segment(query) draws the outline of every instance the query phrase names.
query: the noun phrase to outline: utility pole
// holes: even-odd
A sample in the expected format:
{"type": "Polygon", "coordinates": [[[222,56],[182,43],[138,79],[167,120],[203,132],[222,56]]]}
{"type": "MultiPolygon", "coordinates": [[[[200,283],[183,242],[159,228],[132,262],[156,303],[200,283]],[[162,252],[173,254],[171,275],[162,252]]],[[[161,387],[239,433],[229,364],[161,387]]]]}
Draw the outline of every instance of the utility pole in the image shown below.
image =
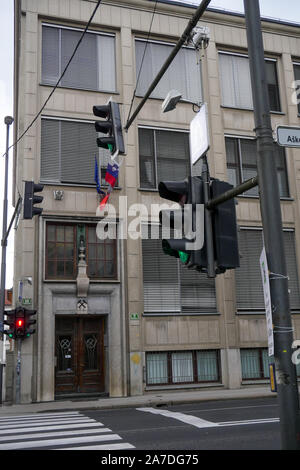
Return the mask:
{"type": "Polygon", "coordinates": [[[255,129],[257,140],[257,157],[258,177],[264,241],[270,277],[270,285],[274,341],[274,351],[279,407],[282,449],[300,450],[300,442],[299,399],[295,365],[291,362],[292,352],[293,333],[289,301],[287,270],[284,252],[283,230],[282,223],[279,191],[275,163],[275,156],[270,113],[270,109],[266,79],[263,42],[260,18],[259,0],[244,0],[245,15],[254,109],[255,129]]]}
{"type": "Polygon", "coordinates": [[[0,403],[2,404],[3,375],[3,369],[4,365],[3,362],[4,348],[3,339],[4,319],[5,297],[6,266],[6,258],[7,236],[6,238],[7,226],[8,202],[7,198],[8,188],[8,158],[9,136],[9,126],[13,123],[13,119],[11,116],[7,116],[3,119],[7,127],[6,138],[5,170],[4,194],[3,207],[2,232],[2,238],[1,242],[2,248],[1,271],[0,299],[0,403]]]}

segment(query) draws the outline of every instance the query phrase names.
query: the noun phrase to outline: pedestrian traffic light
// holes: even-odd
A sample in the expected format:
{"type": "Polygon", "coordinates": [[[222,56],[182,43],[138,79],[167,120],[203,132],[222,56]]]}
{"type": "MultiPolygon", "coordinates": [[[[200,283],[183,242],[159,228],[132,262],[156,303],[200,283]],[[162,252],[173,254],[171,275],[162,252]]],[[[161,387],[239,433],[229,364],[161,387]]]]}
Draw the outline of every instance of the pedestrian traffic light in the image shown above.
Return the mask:
{"type": "Polygon", "coordinates": [[[24,338],[25,334],[25,309],[21,307],[17,307],[15,310],[15,337],[16,339],[20,338],[24,338]]]}
{"type": "Polygon", "coordinates": [[[202,250],[204,241],[204,221],[203,188],[202,178],[196,176],[190,177],[182,181],[163,181],[159,183],[159,193],[162,198],[176,202],[180,204],[181,208],[177,209],[168,209],[160,211],[159,218],[163,229],[174,229],[174,237],[162,238],[162,248],[165,254],[179,258],[184,264],[194,266],[199,257],[199,252],[202,250]],[[198,253],[198,258],[196,257],[196,253],[198,253]]]}
{"type": "MultiPolygon", "coordinates": [[[[233,198],[215,206],[212,213],[212,219],[213,225],[215,260],[219,272],[225,272],[226,269],[233,269],[239,266],[239,260],[238,241],[236,217],[235,202],[234,198],[233,198]]],[[[214,178],[211,182],[211,198],[214,199],[234,187],[231,184],[214,178]]]]}
{"type": "Polygon", "coordinates": [[[109,136],[105,137],[97,137],[97,143],[98,147],[104,148],[110,150],[112,155],[117,154],[124,154],[125,152],[122,128],[119,105],[117,102],[110,101],[105,105],[93,106],[93,114],[99,117],[105,118],[105,121],[95,121],[95,127],[96,131],[109,136]]]}
{"type": "Polygon", "coordinates": [[[4,320],[4,325],[8,325],[9,327],[8,329],[4,329],[4,334],[6,334],[9,338],[14,339],[15,337],[15,310],[11,310],[9,311],[5,311],[4,313],[6,317],[6,320],[4,320]]]}
{"type": "Polygon", "coordinates": [[[38,204],[42,202],[44,198],[41,196],[36,196],[35,193],[43,191],[44,185],[40,184],[36,184],[32,181],[25,181],[24,202],[24,206],[23,219],[32,219],[36,215],[40,215],[43,211],[43,209],[39,207],[35,207],[35,204],[38,204]]]}
{"type": "Polygon", "coordinates": [[[24,309],[25,321],[25,333],[24,331],[25,337],[30,337],[36,330],[31,328],[32,325],[36,324],[36,319],[30,318],[33,317],[35,314],[36,316],[37,311],[36,310],[32,310],[24,309]]]}

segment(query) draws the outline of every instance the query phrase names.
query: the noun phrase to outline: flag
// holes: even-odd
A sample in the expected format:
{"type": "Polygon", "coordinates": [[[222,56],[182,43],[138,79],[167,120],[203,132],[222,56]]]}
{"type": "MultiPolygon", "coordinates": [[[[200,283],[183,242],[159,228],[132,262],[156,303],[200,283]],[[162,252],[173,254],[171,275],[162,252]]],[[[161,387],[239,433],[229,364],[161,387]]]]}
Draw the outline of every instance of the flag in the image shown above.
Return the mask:
{"type": "Polygon", "coordinates": [[[112,164],[108,163],[105,179],[105,180],[111,187],[115,187],[114,186],[118,177],[119,169],[117,163],[112,164]]]}
{"type": "Polygon", "coordinates": [[[95,156],[95,166],[94,181],[95,181],[98,194],[105,194],[105,192],[101,190],[99,178],[99,172],[97,160],[96,155],[95,156]]]}

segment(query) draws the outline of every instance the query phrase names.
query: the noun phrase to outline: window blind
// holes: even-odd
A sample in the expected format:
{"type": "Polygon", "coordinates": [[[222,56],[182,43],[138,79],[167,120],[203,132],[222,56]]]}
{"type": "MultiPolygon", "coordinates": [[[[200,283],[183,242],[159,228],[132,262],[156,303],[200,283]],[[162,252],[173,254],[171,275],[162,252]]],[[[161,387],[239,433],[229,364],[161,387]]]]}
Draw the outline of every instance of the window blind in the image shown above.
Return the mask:
{"type": "MultiPolygon", "coordinates": [[[[183,98],[198,102],[202,100],[200,62],[197,64],[197,59],[194,49],[182,48],[177,54],[173,61],[152,93],[150,97],[164,99],[171,89],[175,89],[181,92],[183,98]]],[[[149,87],[153,79],[158,73],[174,47],[174,45],[151,42],[146,43],[146,41],[136,40],[136,75],[139,79],[136,91],[137,95],[143,96],[149,87]],[[140,67],[143,59],[142,68],[140,67]]]]}
{"type": "Polygon", "coordinates": [[[190,174],[189,139],[189,133],[183,132],[164,130],[143,128],[139,128],[139,149],[140,171],[140,184],[142,188],[149,188],[156,189],[159,181],[168,180],[182,180],[190,174]]]}
{"type": "MultiPolygon", "coordinates": [[[[99,155],[99,150],[96,143],[97,134],[94,127],[93,123],[89,123],[77,121],[58,120],[43,118],[41,121],[41,180],[47,182],[89,184],[95,184],[94,179],[95,157],[99,155]]],[[[100,149],[100,167],[106,167],[110,157],[110,152],[105,149],[100,149]]]]}
{"type": "Polygon", "coordinates": [[[174,257],[169,257],[164,254],[161,247],[161,240],[142,239],[143,263],[144,297],[144,311],[155,313],[180,313],[181,309],[180,304],[180,290],[177,261],[174,257]]]}
{"type": "MultiPolygon", "coordinates": [[[[65,74],[60,83],[61,86],[94,90],[116,91],[115,37],[112,35],[107,35],[86,32],[65,74]]],[[[42,32],[42,83],[54,85],[57,81],[68,62],[76,46],[82,35],[82,31],[73,29],[63,28],[43,25],[42,32]]]]}
{"type": "Polygon", "coordinates": [[[190,270],[180,262],[181,296],[181,300],[182,312],[192,314],[202,312],[216,312],[216,301],[215,280],[212,278],[207,278],[206,273],[200,273],[194,270],[190,270]]]}
{"type": "MultiPolygon", "coordinates": [[[[226,106],[247,109],[253,109],[253,104],[250,69],[248,57],[231,54],[221,53],[220,51],[219,56],[220,78],[220,84],[222,99],[222,104],[226,106]]],[[[276,61],[265,59],[266,79],[271,111],[280,111],[280,101],[276,65],[276,61]]]]}
{"type": "MultiPolygon", "coordinates": [[[[240,267],[235,270],[237,310],[265,310],[261,275],[259,261],[260,256],[263,245],[262,230],[253,230],[242,229],[239,233],[239,250],[241,254],[240,267]]],[[[296,260],[295,243],[294,232],[290,231],[283,231],[284,241],[284,245],[289,282],[288,282],[290,293],[290,308],[293,310],[300,310],[300,294],[296,260]]]]}
{"type": "MultiPolygon", "coordinates": [[[[190,270],[175,257],[167,256],[163,251],[161,245],[161,239],[144,239],[142,241],[143,267],[144,295],[144,311],[148,313],[177,313],[192,314],[216,312],[216,300],[215,283],[214,279],[207,278],[205,274],[190,270]]],[[[142,233],[146,234],[147,228],[150,232],[150,226],[142,226],[142,233]]]]}

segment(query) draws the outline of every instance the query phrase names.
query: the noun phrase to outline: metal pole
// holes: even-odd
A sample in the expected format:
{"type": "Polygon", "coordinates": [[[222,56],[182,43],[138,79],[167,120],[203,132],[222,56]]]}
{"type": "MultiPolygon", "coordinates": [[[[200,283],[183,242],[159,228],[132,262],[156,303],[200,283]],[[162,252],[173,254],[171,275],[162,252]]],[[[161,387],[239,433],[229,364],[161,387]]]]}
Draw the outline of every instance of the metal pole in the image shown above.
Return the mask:
{"type": "Polygon", "coordinates": [[[208,201],[206,205],[206,208],[210,210],[212,209],[219,204],[231,199],[236,196],[243,193],[248,190],[258,185],[258,177],[256,176],[233,188],[232,189],[225,192],[219,196],[215,198],[208,201]]]}
{"type": "Polygon", "coordinates": [[[215,270],[214,251],[213,237],[212,224],[212,212],[206,207],[209,201],[210,193],[209,194],[210,178],[208,164],[206,154],[203,158],[202,171],[202,177],[204,185],[204,202],[205,206],[204,211],[204,218],[205,240],[206,245],[207,265],[207,276],[210,278],[215,278],[216,276],[215,270]]]}
{"type": "Polygon", "coordinates": [[[20,404],[21,402],[20,398],[21,396],[21,348],[22,342],[21,338],[18,338],[17,341],[17,355],[16,374],[16,404],[20,404]]]}
{"type": "Polygon", "coordinates": [[[2,248],[1,271],[0,299],[0,356],[1,354],[0,363],[0,402],[2,405],[3,374],[3,350],[4,344],[3,340],[4,320],[5,296],[6,267],[6,253],[7,241],[6,237],[7,225],[7,214],[8,202],[7,198],[8,188],[8,158],[9,136],[9,127],[13,122],[13,118],[9,116],[4,117],[4,121],[7,127],[6,131],[6,143],[5,166],[5,171],[4,194],[3,207],[2,230],[2,238],[1,242],[2,248]]]}
{"type": "Polygon", "coordinates": [[[132,116],[127,122],[124,128],[127,131],[137,115],[156,86],[181,48],[189,37],[193,29],[207,8],[211,0],[202,0],[194,15],[189,22],[186,28],[169,56],[163,65],[155,78],[149,87],[145,95],[142,100],[137,107],[132,116]]]}
{"type": "Polygon", "coordinates": [[[291,361],[293,336],[289,301],[287,272],[284,251],[283,230],[282,226],[280,200],[275,163],[274,145],[270,114],[270,109],[266,79],[263,43],[260,19],[259,0],[244,0],[251,77],[257,142],[257,160],[261,209],[264,240],[269,270],[271,274],[270,279],[274,340],[274,351],[279,407],[282,449],[300,449],[299,408],[299,399],[295,366],[291,361]]]}

